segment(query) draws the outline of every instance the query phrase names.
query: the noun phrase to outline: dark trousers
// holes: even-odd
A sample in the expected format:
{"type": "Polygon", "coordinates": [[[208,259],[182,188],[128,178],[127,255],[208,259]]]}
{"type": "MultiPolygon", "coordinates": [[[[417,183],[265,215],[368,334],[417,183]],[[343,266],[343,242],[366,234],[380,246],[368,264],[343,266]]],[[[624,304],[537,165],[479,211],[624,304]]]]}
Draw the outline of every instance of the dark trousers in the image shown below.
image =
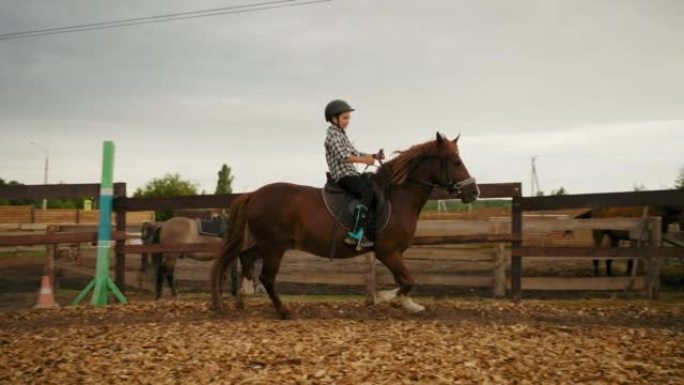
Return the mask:
{"type": "Polygon", "coordinates": [[[355,175],[351,176],[347,176],[339,179],[338,184],[341,187],[354,195],[362,201],[360,203],[370,209],[374,199],[374,193],[373,188],[369,179],[360,175],[355,175]]]}

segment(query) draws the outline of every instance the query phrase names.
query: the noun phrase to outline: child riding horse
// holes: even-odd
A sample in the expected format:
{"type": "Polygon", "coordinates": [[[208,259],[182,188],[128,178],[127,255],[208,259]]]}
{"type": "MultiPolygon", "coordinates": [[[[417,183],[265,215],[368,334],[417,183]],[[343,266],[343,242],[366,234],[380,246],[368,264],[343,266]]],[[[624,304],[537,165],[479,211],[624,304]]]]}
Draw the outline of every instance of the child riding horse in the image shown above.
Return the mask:
{"type": "Polygon", "coordinates": [[[360,203],[356,207],[354,229],[346,234],[345,243],[367,248],[374,245],[366,236],[368,227],[368,213],[374,199],[374,192],[370,179],[364,177],[354,168],[353,163],[365,164],[369,166],[374,164],[376,159],[381,160],[385,157],[381,155],[371,155],[359,152],[351,143],[346,134],[346,130],[350,122],[351,112],[355,110],[346,102],[342,100],[333,100],[325,107],[325,119],[332,124],[328,129],[325,141],[326,159],[329,169],[329,173],[333,182],[360,199],[360,203]]]}
{"type": "MultiPolygon", "coordinates": [[[[230,221],[222,254],[215,259],[210,278],[213,309],[218,312],[223,311],[222,292],[223,278],[227,269],[236,258],[263,259],[263,264],[260,279],[280,316],[285,319],[289,314],[275,291],[275,280],[283,255],[287,249],[297,249],[322,257],[331,257],[331,243],[338,249],[333,258],[350,258],[363,253],[345,243],[346,234],[336,233],[337,226],[335,218],[329,214],[318,188],[284,183],[274,183],[242,196],[232,203],[230,211],[230,221]]],[[[476,182],[469,174],[460,156],[456,139],[451,142],[437,132],[436,140],[413,146],[379,168],[372,180],[381,187],[392,206],[392,213],[385,228],[376,234],[374,249],[376,257],[390,270],[400,288],[379,294],[380,300],[387,300],[394,296],[399,296],[403,307],[410,312],[420,312],[425,308],[414,302],[407,296],[415,284],[404,264],[402,253],[412,244],[419,214],[434,188],[443,188],[466,203],[476,200],[480,194],[476,182]]]]}

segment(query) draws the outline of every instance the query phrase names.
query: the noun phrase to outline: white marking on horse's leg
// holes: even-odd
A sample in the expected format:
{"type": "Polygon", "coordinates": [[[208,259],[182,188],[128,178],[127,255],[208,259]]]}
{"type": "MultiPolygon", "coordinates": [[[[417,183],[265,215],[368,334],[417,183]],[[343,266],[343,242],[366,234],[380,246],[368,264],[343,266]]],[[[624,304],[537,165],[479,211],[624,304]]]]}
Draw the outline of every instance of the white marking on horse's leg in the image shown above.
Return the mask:
{"type": "Polygon", "coordinates": [[[238,288],[235,299],[235,305],[236,309],[244,309],[245,307],[244,297],[245,295],[243,288],[244,286],[243,284],[246,280],[242,275],[241,273],[238,273],[238,288]]]}
{"type": "Polygon", "coordinates": [[[388,290],[378,291],[376,296],[377,300],[377,303],[385,302],[389,302],[396,298],[399,288],[395,288],[397,289],[388,290]]]}
{"type": "Polygon", "coordinates": [[[411,313],[417,313],[421,312],[425,310],[425,307],[414,302],[413,301],[410,297],[403,295],[404,296],[400,296],[401,303],[404,309],[411,313]]]}
{"type": "Polygon", "coordinates": [[[242,286],[241,288],[243,292],[243,294],[248,295],[253,295],[255,294],[254,285],[252,280],[244,279],[242,281],[242,286]]]}

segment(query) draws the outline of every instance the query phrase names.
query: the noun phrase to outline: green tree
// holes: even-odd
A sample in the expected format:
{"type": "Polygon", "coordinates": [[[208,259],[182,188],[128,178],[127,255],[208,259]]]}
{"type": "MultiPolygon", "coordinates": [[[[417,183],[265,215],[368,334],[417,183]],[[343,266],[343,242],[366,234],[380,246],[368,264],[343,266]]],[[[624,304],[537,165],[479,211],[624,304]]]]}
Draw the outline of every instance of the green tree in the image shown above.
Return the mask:
{"type": "Polygon", "coordinates": [[[675,188],[678,189],[684,189],[684,167],[683,165],[679,172],[679,174],[675,182],[675,188]]]}
{"type": "MultiPolygon", "coordinates": [[[[25,199],[0,199],[0,205],[34,205],[34,207],[39,207],[42,203],[42,201],[38,201],[25,199]]],[[[13,180],[7,181],[0,177],[0,187],[5,186],[11,186],[24,185],[21,183],[13,180]]]]}
{"type": "Polygon", "coordinates": [[[643,191],[647,190],[647,187],[642,183],[637,183],[635,182],[633,187],[633,191],[637,192],[639,191],[643,191]]]}
{"type": "MultiPolygon", "coordinates": [[[[82,200],[78,199],[47,199],[47,208],[70,209],[76,209],[81,207],[82,200]]],[[[36,208],[42,208],[42,199],[35,200],[27,199],[0,199],[0,205],[32,205],[36,208]]],[[[0,186],[7,186],[24,185],[24,184],[13,180],[8,182],[1,178],[0,179],[0,186]]]]}
{"type": "Polygon", "coordinates": [[[233,190],[232,189],[232,184],[234,177],[231,172],[231,168],[224,163],[222,167],[218,174],[218,179],[215,194],[231,194],[233,190]]]}
{"type": "Polygon", "coordinates": [[[560,196],[567,195],[567,190],[563,187],[562,186],[556,190],[552,190],[551,195],[554,196],[560,196]]]}
{"type": "MultiPolygon", "coordinates": [[[[178,196],[197,195],[197,184],[182,179],[178,173],[167,173],[161,178],[156,178],[146,183],[144,187],[136,189],[133,195],[135,197],[142,197],[146,198],[157,197],[169,197],[178,196]]],[[[173,216],[171,211],[167,210],[156,211],[156,219],[162,221],[167,220],[173,216]]]]}

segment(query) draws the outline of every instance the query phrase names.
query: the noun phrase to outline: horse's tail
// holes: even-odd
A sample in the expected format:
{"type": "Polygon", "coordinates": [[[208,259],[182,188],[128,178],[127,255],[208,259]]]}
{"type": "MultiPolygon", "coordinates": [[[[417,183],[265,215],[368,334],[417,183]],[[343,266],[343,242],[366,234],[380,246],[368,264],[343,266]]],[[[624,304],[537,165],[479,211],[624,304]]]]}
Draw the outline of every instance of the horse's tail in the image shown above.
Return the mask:
{"type": "Polygon", "coordinates": [[[223,283],[226,271],[230,265],[239,255],[243,246],[245,230],[247,223],[247,209],[250,198],[250,194],[245,194],[233,202],[230,209],[230,216],[223,246],[221,254],[217,255],[212,266],[210,281],[210,288],[212,295],[212,302],[214,311],[219,312],[223,311],[222,297],[221,299],[223,283]]]}

